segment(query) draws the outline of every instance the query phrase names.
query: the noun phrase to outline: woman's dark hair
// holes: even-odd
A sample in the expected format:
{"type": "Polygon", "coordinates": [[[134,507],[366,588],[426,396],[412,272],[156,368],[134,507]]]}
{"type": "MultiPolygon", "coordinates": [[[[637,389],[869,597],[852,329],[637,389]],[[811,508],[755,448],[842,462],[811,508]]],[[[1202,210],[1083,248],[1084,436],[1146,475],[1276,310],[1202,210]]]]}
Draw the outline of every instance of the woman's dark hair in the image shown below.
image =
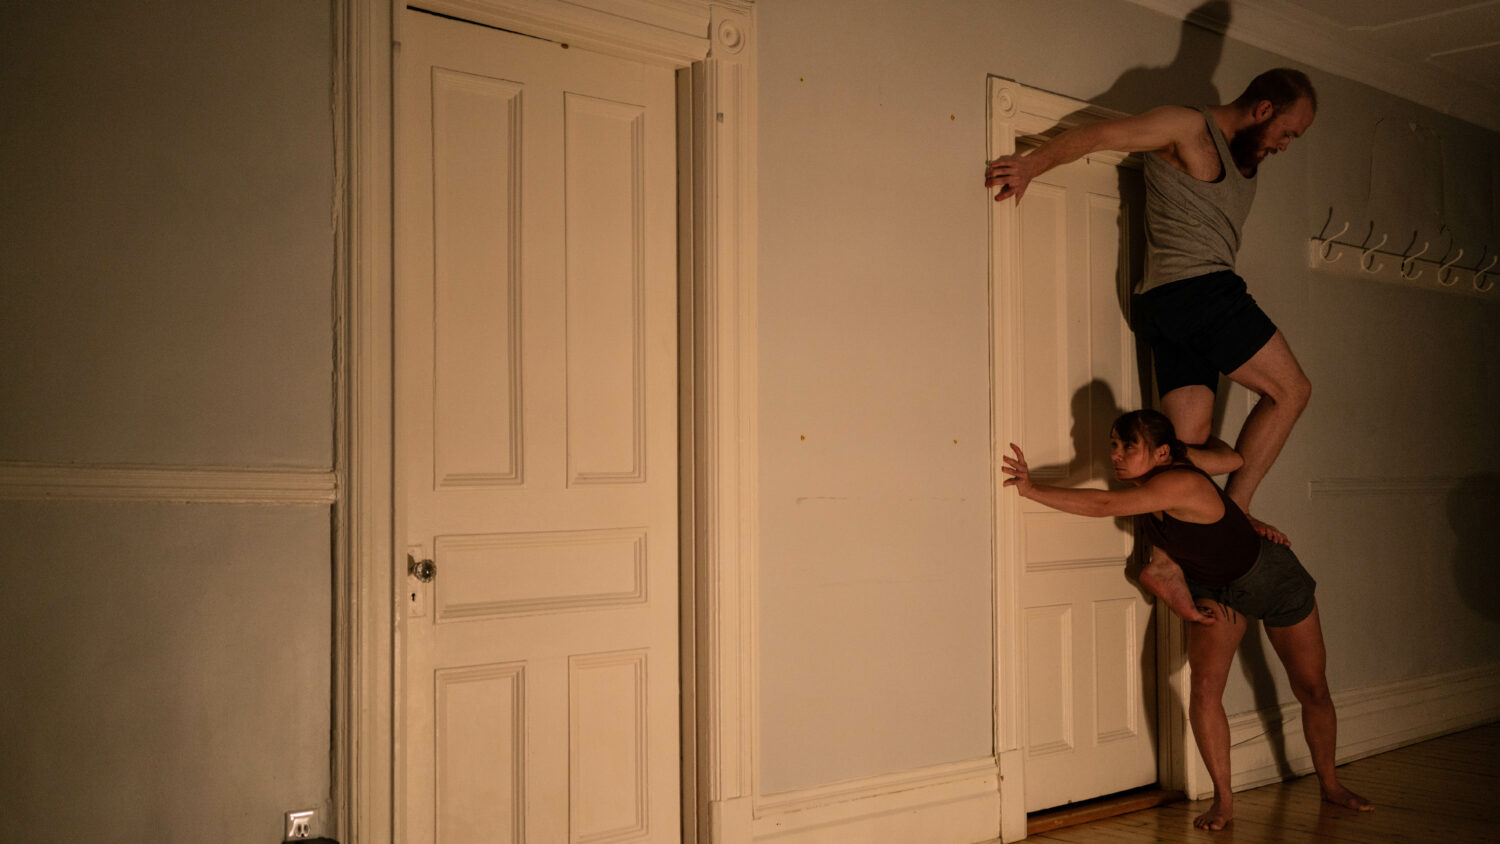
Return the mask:
{"type": "Polygon", "coordinates": [[[1126,413],[1119,417],[1113,424],[1111,431],[1122,440],[1127,441],[1141,440],[1152,450],[1162,445],[1167,445],[1173,462],[1178,463],[1189,462],[1185,445],[1177,439],[1172,422],[1162,413],[1149,409],[1144,409],[1126,413]]]}
{"type": "Polygon", "coordinates": [[[1280,114],[1301,98],[1308,99],[1313,111],[1317,111],[1317,95],[1309,78],[1302,71],[1286,68],[1276,68],[1264,72],[1253,79],[1242,94],[1233,103],[1243,108],[1252,109],[1262,100],[1271,101],[1274,114],[1280,114]]]}

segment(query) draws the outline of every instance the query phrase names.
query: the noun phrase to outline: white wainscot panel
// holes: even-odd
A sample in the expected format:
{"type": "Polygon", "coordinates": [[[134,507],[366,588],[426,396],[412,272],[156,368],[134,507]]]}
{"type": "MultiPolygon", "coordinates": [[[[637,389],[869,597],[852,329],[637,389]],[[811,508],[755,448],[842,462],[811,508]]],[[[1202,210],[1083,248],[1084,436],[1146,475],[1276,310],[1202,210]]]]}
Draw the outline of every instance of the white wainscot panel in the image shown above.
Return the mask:
{"type": "Polygon", "coordinates": [[[448,536],[437,537],[435,557],[440,575],[434,582],[438,622],[474,620],[501,616],[643,604],[646,600],[646,532],[644,527],[577,531],[448,536]]]}
{"type": "Polygon", "coordinates": [[[521,88],[513,83],[438,69],[433,76],[434,233],[434,470],[436,487],[520,484],[522,444],[520,346],[520,164],[521,88]]]}
{"type": "Polygon", "coordinates": [[[647,653],[643,651],[575,656],[569,660],[570,713],[570,841],[583,844],[632,839],[647,835],[646,700],[647,653]]]}
{"type": "Polygon", "coordinates": [[[567,368],[568,470],[569,484],[638,483],[645,478],[644,316],[645,230],[643,137],[644,115],[638,107],[568,93],[565,103],[566,138],[567,368]]]}
{"type": "Polygon", "coordinates": [[[1141,672],[1136,598],[1129,597],[1093,602],[1094,625],[1095,703],[1096,741],[1100,743],[1131,738],[1138,734],[1140,717],[1137,705],[1141,695],[1141,672]]]}
{"type": "Polygon", "coordinates": [[[1072,609],[1069,605],[1026,608],[1025,613],[1025,652],[1027,708],[1027,746],[1029,755],[1035,757],[1068,750],[1074,747],[1072,609]]]}
{"type": "Polygon", "coordinates": [[[519,842],[523,840],[525,765],[524,665],[511,663],[442,670],[436,673],[435,753],[436,757],[437,839],[443,842],[519,842]]]}

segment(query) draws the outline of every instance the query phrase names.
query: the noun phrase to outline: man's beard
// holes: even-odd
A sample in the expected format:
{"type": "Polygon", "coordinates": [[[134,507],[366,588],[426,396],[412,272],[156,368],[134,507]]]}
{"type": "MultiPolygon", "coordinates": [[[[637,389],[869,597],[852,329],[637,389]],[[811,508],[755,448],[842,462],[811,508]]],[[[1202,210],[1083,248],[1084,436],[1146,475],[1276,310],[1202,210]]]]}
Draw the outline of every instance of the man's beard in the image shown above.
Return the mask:
{"type": "Polygon", "coordinates": [[[1240,171],[1248,177],[1254,177],[1259,164],[1258,153],[1262,147],[1269,122],[1256,124],[1240,131],[1231,139],[1228,145],[1231,155],[1240,171]]]}

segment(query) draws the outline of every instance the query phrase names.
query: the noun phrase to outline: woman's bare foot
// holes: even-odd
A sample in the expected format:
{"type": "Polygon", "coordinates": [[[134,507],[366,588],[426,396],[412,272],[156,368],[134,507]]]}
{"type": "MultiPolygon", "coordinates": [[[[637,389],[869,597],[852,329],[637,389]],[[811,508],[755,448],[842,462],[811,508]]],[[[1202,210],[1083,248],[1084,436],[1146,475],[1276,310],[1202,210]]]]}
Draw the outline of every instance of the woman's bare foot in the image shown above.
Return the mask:
{"type": "Polygon", "coordinates": [[[1216,831],[1224,829],[1230,822],[1232,818],[1232,801],[1226,801],[1222,803],[1216,799],[1208,811],[1198,816],[1194,821],[1194,828],[1216,831]]]}
{"type": "Polygon", "coordinates": [[[1340,784],[1335,784],[1331,789],[1327,788],[1323,789],[1322,793],[1325,800],[1336,805],[1363,812],[1373,811],[1374,807],[1369,801],[1344,787],[1340,784]]]}
{"type": "Polygon", "coordinates": [[[1140,584],[1167,605],[1170,610],[1187,621],[1202,624],[1212,624],[1214,620],[1213,616],[1202,611],[1195,603],[1180,568],[1174,563],[1167,565],[1157,562],[1153,562],[1142,569],[1139,575],[1140,584]]]}
{"type": "Polygon", "coordinates": [[[1246,513],[1246,517],[1257,533],[1274,543],[1290,547],[1291,543],[1286,534],[1272,525],[1246,513]]]}

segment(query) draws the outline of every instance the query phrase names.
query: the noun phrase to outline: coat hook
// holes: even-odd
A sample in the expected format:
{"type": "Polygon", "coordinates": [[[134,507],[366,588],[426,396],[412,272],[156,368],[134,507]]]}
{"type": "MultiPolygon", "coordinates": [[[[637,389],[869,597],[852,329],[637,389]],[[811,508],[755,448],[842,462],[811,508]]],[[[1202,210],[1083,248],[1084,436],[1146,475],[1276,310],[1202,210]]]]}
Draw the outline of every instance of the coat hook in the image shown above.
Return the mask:
{"type": "Polygon", "coordinates": [[[1444,264],[1439,268],[1437,280],[1442,286],[1453,286],[1457,280],[1456,278],[1449,279],[1449,270],[1456,262],[1462,258],[1464,250],[1460,248],[1457,255],[1450,261],[1444,264]]]}
{"type": "Polygon", "coordinates": [[[1476,291],[1481,292],[1487,292],[1495,286],[1495,282],[1492,278],[1486,286],[1480,286],[1480,280],[1492,270],[1500,259],[1500,253],[1497,253],[1483,270],[1478,270],[1473,280],[1473,284],[1476,291]]]}
{"type": "Polygon", "coordinates": [[[1343,227],[1331,237],[1324,239],[1324,243],[1321,252],[1321,258],[1326,263],[1331,263],[1336,261],[1342,257],[1342,253],[1336,256],[1331,254],[1332,247],[1334,246],[1337,238],[1345,233],[1350,228],[1350,224],[1347,220],[1343,227]]]}
{"type": "Polygon", "coordinates": [[[1378,273],[1382,265],[1375,265],[1374,256],[1376,252],[1388,240],[1388,235],[1383,235],[1379,242],[1374,246],[1367,249],[1362,253],[1360,260],[1360,267],[1365,271],[1371,273],[1378,273]]]}
{"type": "MultiPolygon", "coordinates": [[[[1424,242],[1423,248],[1415,254],[1403,257],[1401,271],[1402,277],[1408,280],[1416,280],[1421,276],[1422,270],[1416,268],[1415,262],[1421,255],[1425,254],[1430,246],[1430,242],[1424,242]],[[1412,272],[1415,268],[1416,272],[1412,272]]],[[[1414,231],[1412,243],[1414,244],[1418,232],[1414,231]]]]}

